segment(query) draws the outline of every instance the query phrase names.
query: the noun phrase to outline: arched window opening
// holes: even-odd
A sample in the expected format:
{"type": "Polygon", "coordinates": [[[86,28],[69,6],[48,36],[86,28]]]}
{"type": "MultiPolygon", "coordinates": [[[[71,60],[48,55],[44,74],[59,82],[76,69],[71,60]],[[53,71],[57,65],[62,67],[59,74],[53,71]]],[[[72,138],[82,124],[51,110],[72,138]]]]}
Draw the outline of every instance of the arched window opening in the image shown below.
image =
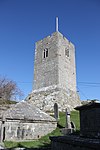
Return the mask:
{"type": "Polygon", "coordinates": [[[48,57],[48,48],[47,48],[45,49],[44,50],[44,58],[48,57]]]}

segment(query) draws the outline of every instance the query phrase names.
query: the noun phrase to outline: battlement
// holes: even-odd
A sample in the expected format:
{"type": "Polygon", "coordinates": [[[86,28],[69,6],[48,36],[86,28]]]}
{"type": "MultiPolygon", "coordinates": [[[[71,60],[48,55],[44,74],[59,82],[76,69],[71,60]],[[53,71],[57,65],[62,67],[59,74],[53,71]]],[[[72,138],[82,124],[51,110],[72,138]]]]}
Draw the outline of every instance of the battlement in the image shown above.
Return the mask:
{"type": "Polygon", "coordinates": [[[74,46],[63,34],[58,31],[59,32],[55,32],[48,36],[44,38],[43,39],[36,42],[36,45],[43,45],[41,44],[45,43],[54,38],[54,39],[58,38],[56,39],[60,39],[64,40],[67,44],[70,43],[68,44],[74,48],[74,46]]]}

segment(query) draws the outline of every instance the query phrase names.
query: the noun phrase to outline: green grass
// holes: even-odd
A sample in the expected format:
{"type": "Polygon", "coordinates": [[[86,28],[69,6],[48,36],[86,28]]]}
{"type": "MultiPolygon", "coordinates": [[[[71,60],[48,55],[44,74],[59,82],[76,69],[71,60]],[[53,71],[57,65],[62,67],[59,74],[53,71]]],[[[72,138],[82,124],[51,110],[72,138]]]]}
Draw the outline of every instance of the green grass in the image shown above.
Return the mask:
{"type": "MultiPolygon", "coordinates": [[[[76,130],[78,130],[80,129],[79,118],[79,112],[77,111],[72,111],[71,114],[71,122],[72,120],[75,124],[76,128],[76,130]]],[[[60,117],[59,124],[63,127],[65,127],[66,123],[66,119],[65,112],[60,112],[60,117]]]]}
{"type": "Polygon", "coordinates": [[[80,125],[79,121],[80,123],[79,116],[79,112],[77,111],[72,111],[71,114],[71,122],[72,120],[75,124],[77,132],[78,131],[80,130],[80,125]]]}
{"type": "MultiPolygon", "coordinates": [[[[66,119],[65,114],[64,112],[60,112],[59,117],[60,115],[59,119],[59,123],[58,121],[59,126],[51,133],[47,135],[42,137],[38,140],[32,141],[19,142],[5,141],[4,144],[6,148],[23,147],[30,148],[36,148],[45,147],[50,145],[50,141],[49,136],[60,136],[62,135],[60,131],[61,128],[59,127],[65,127],[66,123],[66,119]]],[[[79,112],[77,111],[72,111],[71,114],[71,121],[72,121],[74,122],[76,126],[76,130],[79,130],[80,129],[79,124],[79,112]]]]}
{"type": "Polygon", "coordinates": [[[45,147],[50,145],[50,141],[49,136],[57,136],[62,135],[59,129],[60,128],[56,128],[56,130],[55,130],[51,133],[50,133],[47,135],[42,137],[38,140],[32,141],[16,142],[9,141],[5,141],[4,144],[6,148],[22,147],[30,148],[34,148],[45,147]]]}

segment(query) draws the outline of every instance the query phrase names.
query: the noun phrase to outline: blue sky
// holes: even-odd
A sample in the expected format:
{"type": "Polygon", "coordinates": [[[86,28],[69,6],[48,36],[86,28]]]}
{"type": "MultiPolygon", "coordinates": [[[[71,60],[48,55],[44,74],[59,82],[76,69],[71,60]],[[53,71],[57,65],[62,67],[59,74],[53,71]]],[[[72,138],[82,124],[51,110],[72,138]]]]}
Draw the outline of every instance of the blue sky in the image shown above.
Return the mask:
{"type": "Polygon", "coordinates": [[[100,62],[100,0],[0,0],[0,76],[6,76],[10,79],[14,80],[23,92],[25,97],[32,91],[33,81],[34,60],[34,56],[35,42],[49,35],[55,31],[55,17],[58,16],[59,18],[59,31],[76,46],[76,56],[77,78],[77,87],[81,99],[100,99],[100,66],[99,68],[100,62]]]}

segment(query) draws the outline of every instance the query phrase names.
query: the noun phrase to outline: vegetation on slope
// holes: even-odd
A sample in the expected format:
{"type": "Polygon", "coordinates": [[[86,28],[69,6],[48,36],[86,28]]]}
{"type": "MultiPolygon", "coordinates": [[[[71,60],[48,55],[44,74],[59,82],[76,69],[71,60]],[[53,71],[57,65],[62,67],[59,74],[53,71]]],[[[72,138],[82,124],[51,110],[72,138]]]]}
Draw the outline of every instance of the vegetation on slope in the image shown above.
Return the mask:
{"type": "Polygon", "coordinates": [[[4,105],[3,106],[5,105],[14,104],[18,103],[16,101],[8,100],[0,99],[0,105],[4,105]]]}

